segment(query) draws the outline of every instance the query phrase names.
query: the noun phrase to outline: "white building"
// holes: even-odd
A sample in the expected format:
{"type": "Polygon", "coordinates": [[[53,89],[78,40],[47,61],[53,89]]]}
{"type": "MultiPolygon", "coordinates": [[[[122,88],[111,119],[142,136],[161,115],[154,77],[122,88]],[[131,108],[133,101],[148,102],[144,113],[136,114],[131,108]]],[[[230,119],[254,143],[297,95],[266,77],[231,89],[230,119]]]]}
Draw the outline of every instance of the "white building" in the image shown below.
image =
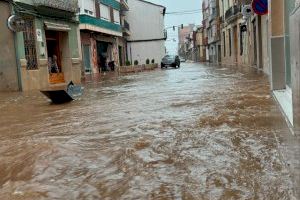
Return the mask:
{"type": "Polygon", "coordinates": [[[154,58],[155,63],[159,63],[165,54],[165,45],[166,35],[164,29],[164,17],[166,9],[164,6],[159,5],[149,2],[142,0],[128,0],[128,5],[131,9],[127,12],[126,19],[130,25],[131,35],[127,39],[127,44],[128,60],[132,63],[137,60],[139,64],[145,64],[148,58],[151,62],[154,58]]]}

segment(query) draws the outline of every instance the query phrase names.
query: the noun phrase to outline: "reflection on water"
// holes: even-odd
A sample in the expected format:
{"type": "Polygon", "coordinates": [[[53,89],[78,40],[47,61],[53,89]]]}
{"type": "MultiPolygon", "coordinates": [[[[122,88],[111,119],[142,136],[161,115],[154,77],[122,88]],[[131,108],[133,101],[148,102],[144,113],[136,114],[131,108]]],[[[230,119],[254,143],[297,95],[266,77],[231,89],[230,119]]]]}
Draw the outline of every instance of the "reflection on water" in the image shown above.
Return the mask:
{"type": "Polygon", "coordinates": [[[87,83],[85,94],[80,100],[64,105],[51,105],[39,92],[0,94],[0,199],[20,199],[24,200],[49,199],[204,199],[292,199],[292,183],[287,170],[280,156],[274,134],[275,130],[288,131],[269,93],[269,87],[265,77],[250,71],[208,67],[188,63],[179,70],[155,71],[103,80],[96,83],[87,83]]]}

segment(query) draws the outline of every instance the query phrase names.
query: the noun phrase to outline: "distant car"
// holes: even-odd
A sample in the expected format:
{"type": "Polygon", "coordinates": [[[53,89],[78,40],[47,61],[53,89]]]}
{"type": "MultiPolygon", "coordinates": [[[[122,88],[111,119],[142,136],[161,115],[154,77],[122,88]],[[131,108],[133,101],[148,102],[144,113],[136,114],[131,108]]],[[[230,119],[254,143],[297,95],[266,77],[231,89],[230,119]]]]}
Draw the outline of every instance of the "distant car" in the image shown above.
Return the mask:
{"type": "Polygon", "coordinates": [[[180,57],[180,62],[186,62],[186,59],[182,57],[180,57]]]}
{"type": "Polygon", "coordinates": [[[172,66],[170,67],[178,68],[176,67],[180,68],[180,60],[179,56],[173,55],[167,55],[162,59],[161,64],[161,68],[167,68],[167,66],[172,66]]]}

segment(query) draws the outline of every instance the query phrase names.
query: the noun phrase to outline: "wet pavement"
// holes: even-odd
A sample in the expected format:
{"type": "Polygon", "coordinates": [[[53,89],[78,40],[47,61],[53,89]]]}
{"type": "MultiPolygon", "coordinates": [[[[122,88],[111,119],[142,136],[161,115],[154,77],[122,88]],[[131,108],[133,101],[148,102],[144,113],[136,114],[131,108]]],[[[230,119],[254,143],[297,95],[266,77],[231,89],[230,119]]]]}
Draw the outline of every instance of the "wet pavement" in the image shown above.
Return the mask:
{"type": "Polygon", "coordinates": [[[117,77],[105,78],[97,82],[86,82],[85,93],[78,101],[63,105],[51,105],[39,92],[0,94],[0,199],[24,200],[47,199],[154,199],[162,200],[175,199],[204,199],[294,199],[295,188],[293,178],[281,153],[280,139],[276,136],[290,133],[285,121],[270,94],[267,77],[247,68],[231,68],[208,66],[197,64],[185,64],[179,69],[159,70],[117,77]]]}

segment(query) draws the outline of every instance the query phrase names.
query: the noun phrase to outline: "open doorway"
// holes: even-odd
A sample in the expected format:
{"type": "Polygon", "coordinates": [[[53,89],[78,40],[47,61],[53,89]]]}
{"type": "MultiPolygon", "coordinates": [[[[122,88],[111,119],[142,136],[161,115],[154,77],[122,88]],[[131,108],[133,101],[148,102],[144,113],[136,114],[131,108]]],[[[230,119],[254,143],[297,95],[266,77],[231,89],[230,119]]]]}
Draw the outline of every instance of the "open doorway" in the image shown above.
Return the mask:
{"type": "Polygon", "coordinates": [[[97,51],[98,63],[99,71],[105,72],[108,71],[114,71],[115,67],[115,64],[113,59],[112,50],[113,47],[111,43],[101,41],[97,41],[97,51]]]}
{"type": "Polygon", "coordinates": [[[238,63],[238,37],[237,26],[234,26],[233,30],[233,34],[234,50],[234,62],[237,63],[238,63]]]}
{"type": "Polygon", "coordinates": [[[253,25],[253,34],[252,32],[253,36],[253,57],[254,55],[253,60],[253,65],[257,66],[257,39],[256,34],[257,30],[256,21],[255,18],[252,23],[253,25]]]}
{"type": "Polygon", "coordinates": [[[64,76],[62,72],[62,60],[61,55],[60,40],[60,36],[58,31],[53,31],[47,30],[45,31],[46,39],[47,50],[48,60],[49,82],[52,84],[60,83],[64,83],[64,76]]]}

